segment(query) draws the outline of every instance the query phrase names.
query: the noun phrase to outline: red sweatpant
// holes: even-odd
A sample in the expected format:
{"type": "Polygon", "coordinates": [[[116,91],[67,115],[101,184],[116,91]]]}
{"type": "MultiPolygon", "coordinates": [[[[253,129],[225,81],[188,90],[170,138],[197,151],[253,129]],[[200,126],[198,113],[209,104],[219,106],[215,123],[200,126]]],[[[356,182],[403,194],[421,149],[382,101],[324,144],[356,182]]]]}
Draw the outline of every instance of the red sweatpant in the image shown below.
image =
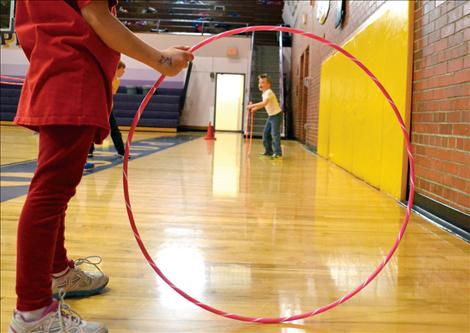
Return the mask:
{"type": "Polygon", "coordinates": [[[82,178],[83,170],[89,148],[94,139],[96,128],[91,126],[41,126],[39,132],[39,144],[38,165],[32,180],[19,221],[17,240],[17,275],[16,279],[17,309],[21,311],[32,311],[48,305],[52,302],[52,274],[63,271],[70,265],[64,245],[64,220],[68,203],[75,193],[76,188],[82,178]]]}

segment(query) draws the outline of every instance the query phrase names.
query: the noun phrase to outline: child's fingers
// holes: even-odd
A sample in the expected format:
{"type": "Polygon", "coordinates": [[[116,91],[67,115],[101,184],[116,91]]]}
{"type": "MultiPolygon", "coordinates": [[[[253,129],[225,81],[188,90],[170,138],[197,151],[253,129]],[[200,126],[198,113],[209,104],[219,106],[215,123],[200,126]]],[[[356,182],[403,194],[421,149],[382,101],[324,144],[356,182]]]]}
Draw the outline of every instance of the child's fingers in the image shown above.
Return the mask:
{"type": "Polygon", "coordinates": [[[186,61],[192,61],[194,59],[194,55],[190,52],[189,51],[190,47],[188,46],[176,46],[172,48],[174,48],[182,51],[186,51],[183,54],[184,57],[186,61]]]}
{"type": "Polygon", "coordinates": [[[193,54],[189,52],[185,52],[184,54],[185,60],[189,62],[193,60],[194,59],[194,55],[193,54]]]}
{"type": "Polygon", "coordinates": [[[189,64],[193,59],[193,57],[191,55],[183,54],[181,60],[181,62],[179,62],[180,66],[184,67],[182,68],[187,68],[189,64]]]}
{"type": "Polygon", "coordinates": [[[187,51],[191,48],[188,46],[174,46],[173,48],[185,51],[187,51]]]}

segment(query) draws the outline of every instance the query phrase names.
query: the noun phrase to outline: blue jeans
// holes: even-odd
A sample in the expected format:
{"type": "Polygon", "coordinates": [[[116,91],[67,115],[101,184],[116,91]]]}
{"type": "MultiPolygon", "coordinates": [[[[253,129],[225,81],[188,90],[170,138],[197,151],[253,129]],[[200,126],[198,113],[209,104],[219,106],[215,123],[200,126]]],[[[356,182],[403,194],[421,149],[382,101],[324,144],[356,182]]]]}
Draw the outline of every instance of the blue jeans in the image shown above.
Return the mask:
{"type": "Polygon", "coordinates": [[[282,155],[280,140],[281,140],[280,135],[281,126],[282,120],[282,111],[277,114],[272,116],[268,116],[264,129],[263,136],[263,143],[266,154],[273,155],[273,144],[274,146],[274,153],[277,155],[282,155]]]}

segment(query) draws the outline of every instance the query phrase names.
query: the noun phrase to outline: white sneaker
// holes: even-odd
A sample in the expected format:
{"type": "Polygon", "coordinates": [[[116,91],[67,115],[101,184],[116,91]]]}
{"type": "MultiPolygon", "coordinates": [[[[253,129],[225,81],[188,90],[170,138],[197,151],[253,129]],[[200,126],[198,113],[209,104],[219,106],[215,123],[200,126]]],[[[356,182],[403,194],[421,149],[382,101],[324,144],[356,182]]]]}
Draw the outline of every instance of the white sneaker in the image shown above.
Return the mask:
{"type": "Polygon", "coordinates": [[[101,261],[101,257],[89,257],[75,260],[74,263],[75,267],[69,269],[69,271],[62,276],[57,278],[53,278],[52,287],[53,297],[58,298],[59,291],[63,289],[66,298],[75,297],[85,297],[97,294],[103,289],[105,288],[109,281],[109,277],[102,272],[98,265],[101,261]],[[77,267],[85,263],[95,266],[98,272],[86,272],[77,267]],[[91,261],[90,259],[97,259],[96,262],[91,261]]]}
{"type": "MultiPolygon", "coordinates": [[[[8,333],[108,333],[108,331],[104,324],[95,322],[88,322],[81,319],[79,315],[75,312],[65,303],[54,300],[45,312],[42,318],[36,321],[29,322],[24,319],[21,314],[15,311],[13,317],[8,333]]],[[[61,298],[63,298],[63,294],[61,294],[61,298]]]]}

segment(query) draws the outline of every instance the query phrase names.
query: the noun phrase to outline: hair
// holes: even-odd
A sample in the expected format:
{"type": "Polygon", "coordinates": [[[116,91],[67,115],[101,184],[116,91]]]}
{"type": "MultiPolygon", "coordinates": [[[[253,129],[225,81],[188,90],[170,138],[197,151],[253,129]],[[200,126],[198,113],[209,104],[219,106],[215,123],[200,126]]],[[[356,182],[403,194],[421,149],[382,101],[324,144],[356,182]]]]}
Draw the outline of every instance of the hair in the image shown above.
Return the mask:
{"type": "Polygon", "coordinates": [[[272,84],[272,80],[270,76],[267,74],[266,73],[258,75],[258,79],[265,79],[271,86],[272,84]]]}
{"type": "Polygon", "coordinates": [[[117,67],[117,69],[126,68],[126,65],[123,61],[119,61],[119,63],[117,67]]]}

